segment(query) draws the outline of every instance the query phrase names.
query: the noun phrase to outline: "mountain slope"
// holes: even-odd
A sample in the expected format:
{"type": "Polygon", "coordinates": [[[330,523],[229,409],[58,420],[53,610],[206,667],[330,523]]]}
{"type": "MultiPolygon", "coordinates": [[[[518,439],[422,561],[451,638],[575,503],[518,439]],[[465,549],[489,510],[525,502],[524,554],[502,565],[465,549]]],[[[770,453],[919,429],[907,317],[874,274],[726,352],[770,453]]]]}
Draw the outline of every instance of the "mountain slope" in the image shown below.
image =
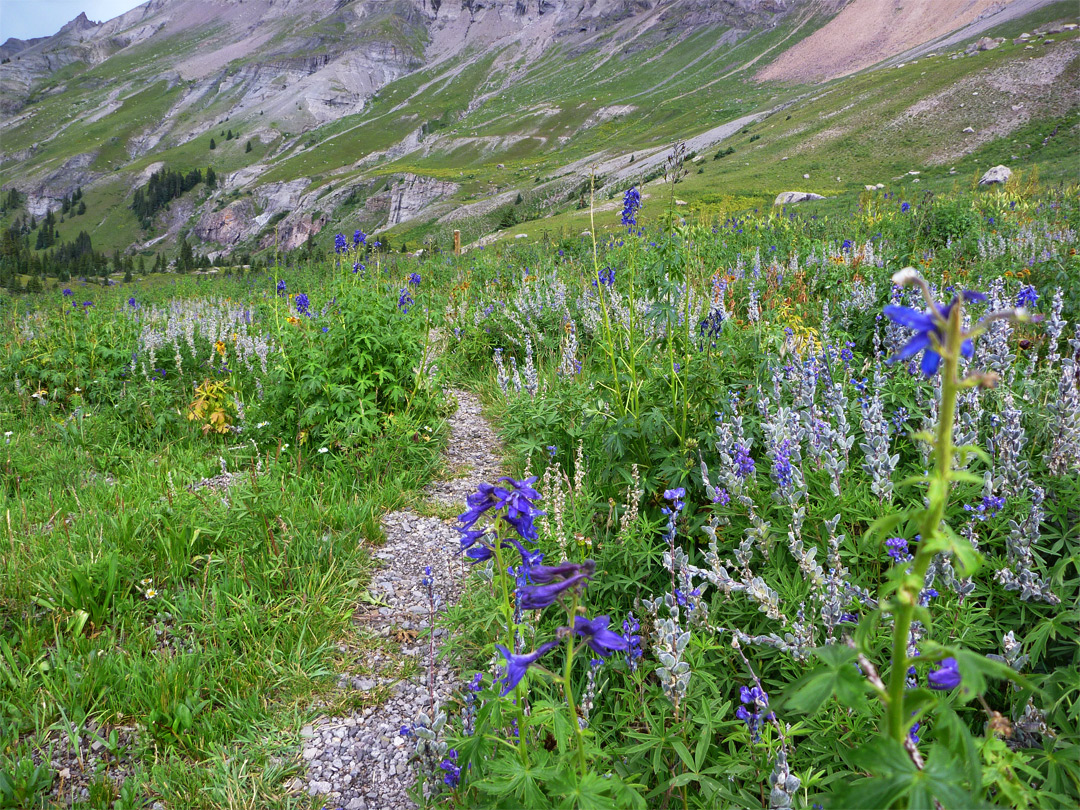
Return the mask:
{"type": "MultiPolygon", "coordinates": [[[[412,241],[460,227],[471,240],[498,226],[557,213],[578,204],[591,171],[598,173],[603,196],[657,172],[673,139],[686,138],[698,153],[786,106],[788,114],[822,95],[811,88],[760,80],[804,57],[806,45],[877,0],[821,0],[441,0],[155,0],[100,25],[81,16],[46,41],[5,43],[0,74],[4,115],[0,181],[27,194],[27,211],[40,218],[81,187],[89,214],[57,224],[62,239],[87,228],[97,247],[161,250],[188,234],[213,251],[296,247],[325,228],[386,229],[412,241]],[[222,180],[216,188],[199,186],[167,205],[145,230],[129,208],[133,191],[164,166],[184,171],[211,166],[222,180]]],[[[1011,124],[980,130],[998,135],[1041,114],[1061,114],[1075,107],[1075,92],[1040,95],[1011,124]]],[[[977,16],[980,0],[947,8],[921,0],[912,6],[937,8],[943,23],[924,35],[936,35],[977,16]]],[[[792,151],[787,169],[817,161],[813,152],[833,136],[825,129],[792,151]]],[[[939,95],[976,68],[974,61],[935,67],[939,95]]],[[[978,57],[985,67],[1025,56],[1005,49],[978,57]]],[[[1069,72],[1073,56],[1059,52],[1051,87],[1069,72]]],[[[829,88],[844,123],[847,92],[829,88]]],[[[875,57],[914,42],[901,36],[875,57]]]]}

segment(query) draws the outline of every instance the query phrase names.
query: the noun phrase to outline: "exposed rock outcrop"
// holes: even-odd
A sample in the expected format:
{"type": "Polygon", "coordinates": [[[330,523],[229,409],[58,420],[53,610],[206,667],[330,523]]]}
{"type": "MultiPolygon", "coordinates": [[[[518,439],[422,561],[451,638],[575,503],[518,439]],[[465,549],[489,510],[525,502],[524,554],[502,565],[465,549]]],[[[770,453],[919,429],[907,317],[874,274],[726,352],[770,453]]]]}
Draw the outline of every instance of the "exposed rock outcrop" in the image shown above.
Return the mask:
{"type": "Polygon", "coordinates": [[[798,203],[806,201],[824,199],[824,197],[815,193],[790,191],[780,193],[776,198],[774,202],[774,206],[798,203]]]}
{"type": "Polygon", "coordinates": [[[249,200],[244,199],[233,202],[220,211],[209,211],[204,213],[194,230],[195,235],[201,240],[228,247],[236,244],[249,235],[252,228],[253,210],[249,200]]]}
{"type": "Polygon", "coordinates": [[[1012,171],[1007,167],[1003,165],[993,167],[983,174],[979,181],[979,185],[983,186],[1006,183],[1012,175],[1012,171]]]}

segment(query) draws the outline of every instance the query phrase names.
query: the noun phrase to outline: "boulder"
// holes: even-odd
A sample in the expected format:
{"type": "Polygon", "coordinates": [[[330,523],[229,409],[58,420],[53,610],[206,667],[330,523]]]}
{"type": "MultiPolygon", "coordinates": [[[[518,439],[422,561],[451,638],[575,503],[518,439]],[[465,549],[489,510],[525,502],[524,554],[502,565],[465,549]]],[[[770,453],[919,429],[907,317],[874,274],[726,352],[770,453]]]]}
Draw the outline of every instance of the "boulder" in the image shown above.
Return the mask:
{"type": "Polygon", "coordinates": [[[970,44],[965,50],[965,54],[972,54],[983,51],[991,50],[999,46],[1004,42],[1004,38],[982,37],[975,42],[970,44]]]}
{"type": "Polygon", "coordinates": [[[783,205],[797,203],[812,200],[825,199],[822,195],[806,192],[799,192],[790,191],[780,193],[774,201],[774,205],[783,205]]]}
{"type": "Polygon", "coordinates": [[[984,186],[1007,182],[1011,176],[1012,172],[1009,168],[1003,165],[998,165],[988,170],[979,180],[979,185],[984,186]]]}

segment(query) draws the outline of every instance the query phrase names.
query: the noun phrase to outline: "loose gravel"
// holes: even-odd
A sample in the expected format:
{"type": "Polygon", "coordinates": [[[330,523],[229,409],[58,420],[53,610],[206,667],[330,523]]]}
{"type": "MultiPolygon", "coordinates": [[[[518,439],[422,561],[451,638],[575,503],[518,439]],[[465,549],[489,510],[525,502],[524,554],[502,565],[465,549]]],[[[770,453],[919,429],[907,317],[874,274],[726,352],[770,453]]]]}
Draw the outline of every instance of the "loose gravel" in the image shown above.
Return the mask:
{"type": "MultiPolygon", "coordinates": [[[[447,700],[458,682],[455,673],[435,660],[432,668],[427,630],[433,618],[428,592],[422,584],[426,567],[431,566],[437,613],[458,599],[466,571],[453,521],[420,515],[406,509],[388,514],[381,522],[388,542],[373,555],[386,564],[373,576],[368,595],[385,606],[360,604],[357,623],[388,641],[387,650],[400,643],[398,652],[377,652],[362,662],[366,676],[341,675],[337,688],[372,694],[372,699],[388,694],[384,702],[344,716],[322,718],[301,730],[306,777],[293,780],[292,789],[323,797],[327,808],[351,810],[402,810],[416,806],[406,795],[418,779],[409,758],[415,745],[399,732],[421,712],[429,713],[447,700]],[[403,668],[415,674],[403,680],[398,674],[403,668]]],[[[463,510],[465,497],[483,481],[494,481],[501,472],[497,437],[481,415],[479,401],[466,391],[454,390],[459,406],[449,421],[450,435],[446,456],[449,467],[460,476],[430,485],[426,491],[430,505],[463,510]]],[[[436,647],[445,642],[443,629],[434,630],[436,647]]]]}

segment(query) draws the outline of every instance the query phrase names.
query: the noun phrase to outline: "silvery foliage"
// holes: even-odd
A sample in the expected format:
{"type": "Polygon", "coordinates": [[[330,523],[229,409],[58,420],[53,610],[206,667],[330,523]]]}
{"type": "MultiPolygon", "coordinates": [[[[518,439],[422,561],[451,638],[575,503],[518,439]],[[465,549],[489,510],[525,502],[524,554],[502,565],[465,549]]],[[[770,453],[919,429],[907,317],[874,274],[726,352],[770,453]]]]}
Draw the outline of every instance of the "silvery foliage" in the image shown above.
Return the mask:
{"type": "Polygon", "coordinates": [[[510,376],[507,372],[502,359],[503,352],[502,348],[495,348],[493,354],[493,361],[496,368],[496,379],[501,391],[505,394],[509,391],[510,376]]]}
{"type": "Polygon", "coordinates": [[[749,291],[747,317],[749,322],[754,323],[760,321],[760,309],[758,301],[758,291],[756,285],[751,284],[749,291]]]}
{"type": "Polygon", "coordinates": [[[1063,475],[1080,470],[1080,376],[1080,368],[1074,358],[1080,354],[1080,326],[1077,326],[1075,338],[1069,340],[1070,353],[1060,361],[1061,377],[1056,398],[1046,405],[1052,416],[1051,439],[1050,449],[1045,458],[1052,475],[1063,475]]]}
{"type": "Polygon", "coordinates": [[[1042,504],[1045,497],[1044,489],[1035,485],[1032,489],[1032,506],[1030,511],[1020,524],[1010,519],[1010,534],[1007,539],[1007,556],[1009,567],[1001,569],[996,573],[996,579],[1003,584],[1006,589],[1020,591],[1020,597],[1022,601],[1039,600],[1053,605],[1060,603],[1060,599],[1051,589],[1049,584],[1035,569],[1037,562],[1033,549],[1040,539],[1040,526],[1043,516],[1042,504]]]}
{"type": "Polygon", "coordinates": [[[438,763],[445,757],[449,747],[447,742],[441,738],[441,733],[446,724],[447,718],[446,712],[441,708],[436,711],[434,719],[430,718],[426,712],[420,712],[412,726],[412,733],[417,737],[413,757],[418,763],[418,768],[427,781],[436,782],[438,763]]]}
{"type": "Polygon", "coordinates": [[[1055,367],[1060,359],[1059,346],[1061,338],[1067,324],[1066,320],[1062,318],[1063,304],[1063,289],[1059,287],[1055,290],[1050,312],[1044,323],[1044,330],[1048,346],[1046,365],[1051,369],[1055,367]]]}
{"type": "Polygon", "coordinates": [[[839,321],[841,328],[847,330],[851,325],[851,313],[862,313],[875,309],[878,294],[876,284],[872,281],[855,280],[849,287],[847,296],[840,304],[841,314],[839,321]]]}
{"type": "MultiPolygon", "coordinates": [[[[744,480],[735,473],[736,466],[734,458],[736,444],[744,447],[749,452],[753,439],[745,436],[743,425],[743,418],[738,411],[737,402],[732,400],[732,415],[726,418],[718,414],[715,431],[718,438],[714,445],[719,457],[721,482],[730,495],[749,508],[753,508],[753,499],[747,494],[744,480]]],[[[715,489],[706,489],[710,498],[715,498],[717,494],[715,489]]],[[[705,480],[708,481],[708,472],[702,461],[705,480]]]]}
{"type": "Polygon", "coordinates": [[[519,347],[524,348],[525,341],[530,338],[540,341],[541,336],[536,325],[545,312],[561,314],[564,318],[569,316],[567,287],[554,271],[529,281],[515,285],[516,291],[503,311],[504,315],[516,328],[505,330],[506,338],[519,347]]]}
{"type": "Polygon", "coordinates": [[[580,362],[577,358],[579,347],[577,336],[577,327],[575,321],[571,318],[566,318],[565,323],[564,334],[560,342],[560,360],[558,372],[561,376],[571,377],[580,372],[580,362]]]}
{"type": "MultiPolygon", "coordinates": [[[[959,394],[957,401],[957,409],[953,432],[955,448],[977,444],[979,437],[979,419],[982,414],[982,409],[980,399],[980,389],[976,387],[967,389],[959,394]]],[[[971,455],[958,453],[954,458],[954,468],[961,469],[966,469],[971,459],[971,455]]]]}
{"type": "MultiPolygon", "coordinates": [[[[977,367],[985,371],[994,371],[1004,376],[1012,370],[1016,357],[1011,348],[1012,324],[1008,318],[1000,318],[990,322],[986,331],[977,342],[974,363],[977,367]]],[[[1006,297],[1004,279],[999,278],[992,281],[988,290],[987,312],[997,312],[1013,309],[1013,302],[1006,297]]]]}
{"type": "Polygon", "coordinates": [[[835,496],[840,496],[840,484],[842,475],[847,470],[849,453],[855,441],[847,416],[848,400],[843,382],[831,382],[824,385],[823,398],[826,406],[833,419],[833,423],[825,422],[827,433],[820,451],[820,464],[830,475],[830,489],[835,496]]]}
{"type": "Polygon", "coordinates": [[[531,398],[535,398],[538,392],[539,386],[538,372],[534,363],[533,348],[533,344],[531,338],[526,335],[525,342],[524,388],[531,398]]]}
{"type": "Polygon", "coordinates": [[[797,503],[806,496],[805,480],[801,468],[802,463],[801,448],[801,433],[798,415],[786,406],[779,406],[774,414],[762,423],[769,449],[769,454],[774,463],[773,476],[778,485],[772,492],[773,499],[779,503],[785,503],[794,509],[797,503]],[[777,472],[781,467],[785,472],[781,475],[777,472]],[[790,478],[784,479],[787,474],[790,478]]]}
{"type": "Polygon", "coordinates": [[[889,437],[889,425],[884,413],[884,405],[880,394],[883,384],[880,363],[874,368],[873,392],[867,399],[862,409],[861,422],[864,434],[864,441],[859,444],[864,456],[863,466],[871,479],[871,491],[885,502],[892,502],[893,484],[891,476],[899,460],[899,454],[890,454],[889,437]]]}
{"type": "Polygon", "coordinates": [[[791,810],[795,798],[802,782],[790,772],[787,751],[782,749],[778,752],[776,764],[768,779],[771,790],[769,796],[769,810],[791,810]]]}
{"type": "Polygon", "coordinates": [[[679,622],[679,606],[673,594],[668,593],[650,600],[646,599],[642,600],[643,605],[653,618],[657,636],[657,642],[655,651],[660,664],[656,672],[666,696],[677,705],[686,694],[691,675],[690,664],[682,659],[691,636],[690,631],[682,629],[679,622]],[[658,618],[661,604],[667,608],[668,616],[663,619],[658,618]]]}
{"type": "Polygon", "coordinates": [[[1005,389],[1002,410],[997,420],[996,429],[991,442],[996,458],[996,470],[1005,477],[1001,492],[1008,497],[1014,497],[1027,491],[1030,484],[1030,479],[1028,473],[1029,463],[1024,457],[1024,450],[1027,444],[1027,437],[1021,422],[1022,411],[1015,406],[1015,399],[1009,390],[1005,389]]]}

